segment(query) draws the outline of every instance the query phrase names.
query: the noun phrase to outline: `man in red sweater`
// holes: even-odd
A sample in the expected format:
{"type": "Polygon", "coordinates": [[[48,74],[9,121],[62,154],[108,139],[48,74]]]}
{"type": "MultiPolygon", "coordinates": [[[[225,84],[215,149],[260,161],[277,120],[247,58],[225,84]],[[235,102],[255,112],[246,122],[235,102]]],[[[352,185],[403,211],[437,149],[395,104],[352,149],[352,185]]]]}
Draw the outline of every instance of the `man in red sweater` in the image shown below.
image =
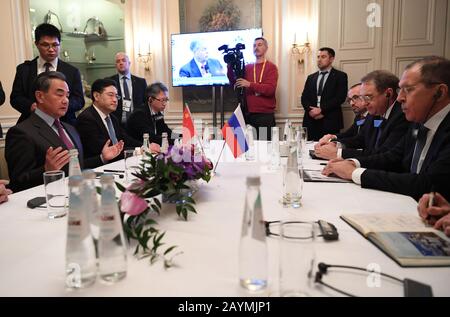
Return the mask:
{"type": "MultiPolygon", "coordinates": [[[[271,140],[271,128],[276,126],[275,116],[274,114],[276,106],[276,97],[275,97],[278,79],[278,70],[276,65],[267,60],[265,56],[268,49],[268,44],[267,40],[261,37],[255,39],[253,49],[256,59],[256,63],[246,65],[245,72],[245,78],[236,79],[235,84],[235,88],[245,88],[248,113],[247,114],[247,122],[257,130],[258,140],[271,140]]],[[[228,77],[233,77],[229,67],[228,77]]],[[[234,81],[230,78],[232,84],[234,81]]]]}

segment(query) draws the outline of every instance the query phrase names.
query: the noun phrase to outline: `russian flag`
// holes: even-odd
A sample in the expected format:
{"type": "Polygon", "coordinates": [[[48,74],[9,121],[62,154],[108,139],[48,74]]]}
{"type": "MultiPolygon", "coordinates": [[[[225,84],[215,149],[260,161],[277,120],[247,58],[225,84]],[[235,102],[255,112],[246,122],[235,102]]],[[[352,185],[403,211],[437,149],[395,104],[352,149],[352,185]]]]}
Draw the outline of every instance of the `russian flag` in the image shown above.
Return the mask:
{"type": "Polygon", "coordinates": [[[248,151],[249,149],[248,143],[246,137],[245,128],[246,130],[246,125],[242,111],[240,105],[239,105],[229,120],[222,129],[223,136],[225,140],[232,152],[235,158],[237,158],[248,151]]]}

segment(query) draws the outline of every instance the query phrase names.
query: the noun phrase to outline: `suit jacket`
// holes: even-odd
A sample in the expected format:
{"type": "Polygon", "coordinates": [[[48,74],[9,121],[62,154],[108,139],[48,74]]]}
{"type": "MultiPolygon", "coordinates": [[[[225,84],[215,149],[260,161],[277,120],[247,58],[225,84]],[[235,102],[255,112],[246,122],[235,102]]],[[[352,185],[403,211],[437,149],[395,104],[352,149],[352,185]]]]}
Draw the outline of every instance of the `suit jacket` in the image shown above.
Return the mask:
{"type": "Polygon", "coordinates": [[[373,116],[368,116],[367,121],[367,127],[361,130],[361,132],[355,137],[342,140],[342,142],[346,147],[342,152],[342,158],[358,158],[362,156],[366,156],[385,152],[389,151],[397,145],[405,135],[410,127],[411,124],[406,119],[402,110],[400,103],[396,102],[393,107],[388,119],[383,122],[380,128],[375,128],[375,124],[374,122],[377,118],[373,116]],[[380,133],[378,144],[377,143],[378,133],[380,133]],[[381,128],[380,132],[377,131],[381,128]]]}
{"type": "MultiPolygon", "coordinates": [[[[27,61],[17,66],[16,73],[10,97],[10,104],[22,114],[18,121],[20,123],[30,116],[30,111],[31,105],[35,102],[35,98],[33,91],[34,82],[37,77],[37,57],[31,61],[27,61]]],[[[75,113],[83,108],[85,103],[80,73],[78,69],[71,65],[59,59],[57,67],[57,71],[64,74],[70,91],[69,103],[69,107],[66,115],[61,118],[62,121],[72,124],[75,124],[76,118],[75,113]]]]}
{"type": "Polygon", "coordinates": [[[303,125],[308,128],[308,134],[314,139],[318,139],[328,133],[338,131],[343,128],[343,116],[341,106],[345,101],[346,99],[348,87],[348,78],[346,73],[332,68],[323,90],[321,101],[321,107],[324,118],[320,120],[315,120],[309,116],[310,107],[316,107],[318,102],[317,93],[317,83],[320,71],[308,76],[301,98],[301,102],[305,110],[305,113],[303,125]]]}
{"type": "MultiPolygon", "coordinates": [[[[8,165],[8,169],[11,182],[9,186],[15,192],[34,187],[43,184],[43,177],[46,155],[46,153],[49,147],[57,148],[58,147],[67,148],[57,134],[48,124],[37,115],[32,113],[29,118],[17,125],[9,129],[6,138],[5,155],[8,165]]],[[[83,147],[79,136],[74,127],[66,123],[62,123],[72,142],[79,152],[79,159],[81,167],[92,168],[101,164],[100,156],[90,158],[83,161],[83,147]]],[[[68,164],[63,169],[68,176],[68,164]]]]}
{"type": "MultiPolygon", "coordinates": [[[[93,106],[91,106],[83,111],[78,117],[76,128],[80,136],[82,144],[84,145],[85,157],[91,157],[100,155],[105,144],[110,138],[108,131],[104,124],[102,119],[99,114],[93,106]]],[[[121,126],[118,121],[114,116],[110,116],[116,135],[118,141],[123,140],[126,148],[142,147],[142,142],[135,140],[126,134],[125,130],[121,126]]],[[[115,160],[119,160],[124,157],[120,155],[115,160]]]]}
{"type": "MultiPolygon", "coordinates": [[[[181,68],[179,73],[181,78],[182,77],[202,77],[202,75],[200,69],[199,69],[197,64],[193,58],[189,63],[185,65],[181,68]]],[[[215,59],[208,59],[206,64],[206,68],[211,75],[214,76],[225,76],[224,68],[223,67],[219,61],[215,59]]]]}
{"type": "MultiPolygon", "coordinates": [[[[5,101],[5,95],[1,82],[0,83],[0,107],[5,101]]],[[[3,133],[1,123],[0,124],[0,138],[3,138],[3,133]]]]}
{"type": "MultiPolygon", "coordinates": [[[[145,99],[145,90],[147,87],[146,79],[132,75],[131,74],[132,90],[132,96],[133,104],[134,108],[138,107],[147,101],[145,99]]],[[[122,125],[123,102],[122,98],[118,102],[117,109],[112,114],[116,117],[118,121],[122,126],[124,128],[126,128],[126,124],[122,125]]],[[[120,84],[120,80],[119,73],[108,78],[116,81],[116,87],[118,91],[118,94],[122,97],[122,92],[120,84]]]]}
{"type": "Polygon", "coordinates": [[[355,116],[354,120],[350,128],[343,132],[336,135],[339,140],[341,140],[354,137],[357,136],[361,129],[363,129],[364,126],[366,126],[368,120],[367,116],[364,120],[366,121],[360,125],[358,125],[358,122],[363,119],[359,116],[355,116]]]}
{"type": "Polygon", "coordinates": [[[164,117],[162,113],[158,113],[154,118],[152,115],[149,106],[145,104],[141,106],[138,110],[133,112],[128,121],[127,126],[127,131],[130,136],[136,139],[141,140],[144,133],[148,133],[150,138],[150,142],[159,144],[160,146],[162,143],[162,133],[168,133],[169,141],[170,144],[173,144],[173,140],[172,131],[167,125],[164,121],[164,117]]]}
{"type": "Polygon", "coordinates": [[[419,174],[412,174],[410,170],[416,143],[416,139],[413,132],[414,126],[410,128],[403,139],[390,151],[380,154],[362,158],[360,160],[361,166],[368,169],[362,175],[361,180],[363,188],[369,188],[392,192],[410,196],[418,200],[426,193],[433,191],[440,192],[448,201],[450,198],[450,188],[449,184],[450,174],[450,114],[448,114],[437,130],[427,154],[421,170],[419,174]]]}

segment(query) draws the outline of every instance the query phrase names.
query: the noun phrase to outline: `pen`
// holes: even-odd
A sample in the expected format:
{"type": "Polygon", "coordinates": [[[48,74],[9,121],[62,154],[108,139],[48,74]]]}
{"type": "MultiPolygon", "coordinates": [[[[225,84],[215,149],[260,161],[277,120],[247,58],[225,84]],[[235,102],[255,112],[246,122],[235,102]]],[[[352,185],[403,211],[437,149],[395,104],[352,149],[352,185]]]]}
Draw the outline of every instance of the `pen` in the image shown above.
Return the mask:
{"type": "Polygon", "coordinates": [[[126,172],[122,170],[113,170],[105,169],[104,172],[107,173],[120,173],[124,174],[126,172]]]}
{"type": "MultiPolygon", "coordinates": [[[[430,208],[434,206],[435,194],[436,193],[432,191],[429,195],[428,208],[430,208]]],[[[426,221],[429,221],[433,219],[432,215],[428,215],[426,219],[426,221]]]]}
{"type": "Polygon", "coordinates": [[[327,166],[329,164],[327,163],[320,163],[321,166],[327,166]]]}

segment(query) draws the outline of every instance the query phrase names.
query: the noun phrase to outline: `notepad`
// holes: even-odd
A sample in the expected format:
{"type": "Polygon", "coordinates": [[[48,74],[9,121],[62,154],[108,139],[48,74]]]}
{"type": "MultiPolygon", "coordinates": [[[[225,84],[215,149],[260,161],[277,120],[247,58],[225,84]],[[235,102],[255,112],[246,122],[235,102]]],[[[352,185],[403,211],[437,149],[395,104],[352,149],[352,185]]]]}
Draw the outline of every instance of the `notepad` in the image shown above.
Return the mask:
{"type": "Polygon", "coordinates": [[[346,180],[340,178],[334,177],[329,177],[324,175],[323,176],[322,171],[309,170],[305,169],[303,170],[304,174],[304,181],[307,182],[313,182],[334,183],[352,183],[352,181],[346,180]]]}
{"type": "Polygon", "coordinates": [[[401,267],[450,266],[450,239],[442,232],[429,227],[423,223],[419,216],[406,213],[384,213],[382,214],[364,214],[342,215],[341,218],[398,263],[401,267]]]}

